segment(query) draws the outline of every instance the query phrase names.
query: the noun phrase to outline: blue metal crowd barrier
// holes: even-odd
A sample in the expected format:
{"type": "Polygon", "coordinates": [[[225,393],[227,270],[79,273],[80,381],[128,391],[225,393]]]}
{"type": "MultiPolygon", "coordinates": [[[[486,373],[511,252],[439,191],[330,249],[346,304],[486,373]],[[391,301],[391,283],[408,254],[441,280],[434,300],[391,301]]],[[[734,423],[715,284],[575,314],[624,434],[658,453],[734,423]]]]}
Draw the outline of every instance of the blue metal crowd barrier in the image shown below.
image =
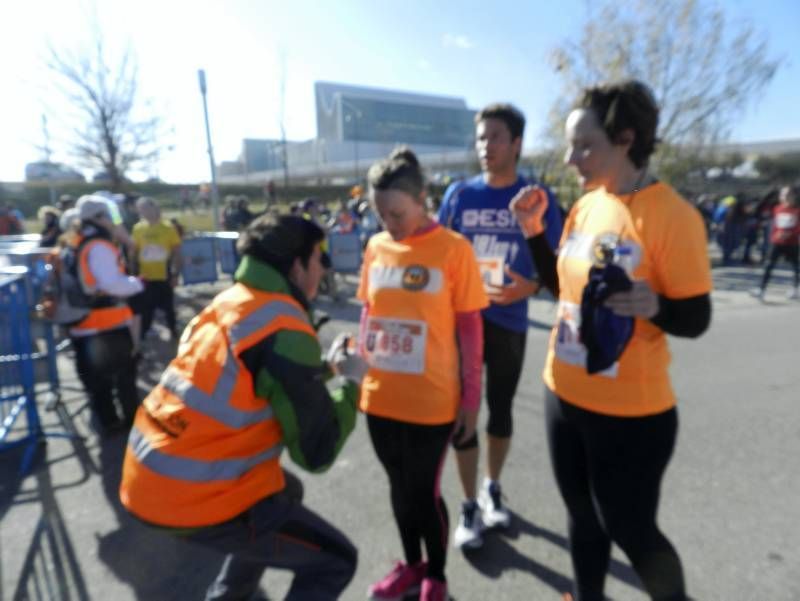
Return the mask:
{"type": "Polygon", "coordinates": [[[43,359],[47,362],[46,378],[57,391],[58,383],[57,368],[55,362],[55,344],[51,328],[45,328],[44,336],[46,351],[36,351],[29,315],[32,302],[29,292],[29,270],[24,266],[4,267],[0,273],[0,421],[0,452],[20,446],[26,446],[19,471],[24,474],[28,472],[32,464],[36,447],[47,437],[72,437],[72,434],[57,432],[44,432],[38,412],[36,393],[36,361],[43,359]],[[17,424],[24,419],[24,425],[17,424]]]}

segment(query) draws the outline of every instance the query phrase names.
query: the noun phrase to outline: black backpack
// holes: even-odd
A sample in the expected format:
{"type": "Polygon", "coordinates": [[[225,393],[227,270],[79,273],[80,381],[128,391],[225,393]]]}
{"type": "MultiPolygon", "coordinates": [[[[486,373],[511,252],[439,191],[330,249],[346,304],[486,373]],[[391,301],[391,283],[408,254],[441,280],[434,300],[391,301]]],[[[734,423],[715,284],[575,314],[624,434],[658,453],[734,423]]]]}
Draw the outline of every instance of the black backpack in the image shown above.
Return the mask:
{"type": "Polygon", "coordinates": [[[79,260],[85,246],[98,236],[84,238],[77,247],[65,246],[53,252],[48,258],[48,277],[43,286],[42,299],[42,312],[45,318],[55,323],[65,326],[75,325],[87,317],[91,309],[106,306],[110,306],[115,303],[111,297],[104,295],[87,293],[82,286],[79,274],[79,260]]]}

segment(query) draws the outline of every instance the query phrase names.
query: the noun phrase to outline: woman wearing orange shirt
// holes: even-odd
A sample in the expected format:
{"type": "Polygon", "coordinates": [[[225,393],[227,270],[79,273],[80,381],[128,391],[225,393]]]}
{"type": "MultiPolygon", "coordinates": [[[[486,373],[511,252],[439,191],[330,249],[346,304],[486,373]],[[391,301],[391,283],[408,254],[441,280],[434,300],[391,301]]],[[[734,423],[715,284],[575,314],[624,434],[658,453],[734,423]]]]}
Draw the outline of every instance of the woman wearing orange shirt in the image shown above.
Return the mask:
{"type": "Polygon", "coordinates": [[[418,161],[412,151],[400,148],[368,170],[371,201],[386,230],[371,237],[365,252],[358,295],[364,303],[361,322],[360,349],[370,366],[363,382],[359,408],[366,413],[372,445],[389,478],[392,507],[406,557],[388,575],[369,588],[369,598],[377,600],[401,599],[407,594],[420,589],[420,601],[445,601],[448,597],[444,572],[449,528],[447,512],[438,488],[444,459],[451,436],[464,441],[474,434],[478,412],[483,344],[480,312],[488,303],[472,247],[466,238],[439,225],[427,214],[424,178],[418,161]],[[427,561],[422,561],[422,545],[427,553],[427,561]]]}
{"type": "Polygon", "coordinates": [[[575,601],[601,601],[612,541],[626,553],[651,599],[677,601],[687,599],[680,557],[657,525],[656,517],[662,478],[674,448],[678,426],[675,399],[668,373],[670,357],[665,334],[694,338],[703,333],[710,323],[711,278],[704,224],[699,212],[668,186],[649,174],[648,161],[656,142],[658,108],[650,90],[641,82],[631,81],[588,89],[566,121],[567,163],[576,169],[586,194],[573,206],[565,224],[557,259],[544,240],[542,219],[547,197],[535,188],[523,189],[510,204],[527,238],[542,281],[560,301],[544,372],[548,440],[553,470],[568,512],[570,547],[575,575],[575,601]],[[601,273],[621,272],[624,285],[609,296],[588,298],[583,289],[601,273]],[[598,350],[605,352],[616,337],[623,342],[598,366],[598,350]],[[604,333],[588,325],[599,321],[612,327],[604,333]],[[585,330],[580,327],[583,314],[587,316],[585,330]],[[613,334],[627,329],[625,337],[613,334]]]}

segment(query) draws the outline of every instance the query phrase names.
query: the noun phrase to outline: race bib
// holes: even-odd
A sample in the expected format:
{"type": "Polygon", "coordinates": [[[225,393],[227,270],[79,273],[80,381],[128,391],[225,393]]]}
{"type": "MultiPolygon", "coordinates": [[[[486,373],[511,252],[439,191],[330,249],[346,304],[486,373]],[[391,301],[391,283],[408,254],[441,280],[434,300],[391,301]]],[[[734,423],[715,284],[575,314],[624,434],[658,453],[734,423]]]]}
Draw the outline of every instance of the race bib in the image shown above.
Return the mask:
{"type": "Polygon", "coordinates": [[[778,229],[791,229],[795,226],[797,222],[797,218],[795,215],[786,213],[778,213],[775,218],[775,227],[778,229]]]}
{"type": "Polygon", "coordinates": [[[152,262],[161,261],[165,261],[168,257],[167,251],[163,246],[155,244],[147,244],[141,249],[140,256],[142,261],[152,262]]]}
{"type": "Polygon", "coordinates": [[[413,374],[424,374],[425,362],[425,354],[427,339],[427,325],[424,321],[369,317],[366,326],[365,348],[367,361],[371,367],[391,372],[413,374]]]}
{"type": "MultiPolygon", "coordinates": [[[[586,365],[587,351],[580,338],[580,326],[581,320],[580,305],[564,301],[560,301],[558,309],[557,322],[557,330],[555,344],[555,355],[565,363],[581,367],[585,369],[586,365]]],[[[596,374],[612,378],[617,377],[619,363],[615,362],[610,368],[596,374]]]]}
{"type": "Polygon", "coordinates": [[[481,277],[485,287],[488,286],[501,287],[504,283],[504,278],[505,256],[479,256],[477,259],[481,277]]]}

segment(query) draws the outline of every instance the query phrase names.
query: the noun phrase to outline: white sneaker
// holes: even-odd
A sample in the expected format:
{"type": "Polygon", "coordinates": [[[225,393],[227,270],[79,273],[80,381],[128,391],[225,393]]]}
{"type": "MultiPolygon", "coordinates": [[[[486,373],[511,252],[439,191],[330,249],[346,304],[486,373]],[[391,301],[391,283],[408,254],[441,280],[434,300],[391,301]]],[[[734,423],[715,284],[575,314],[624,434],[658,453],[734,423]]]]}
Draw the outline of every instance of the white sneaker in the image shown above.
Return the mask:
{"type": "Polygon", "coordinates": [[[454,534],[454,547],[458,549],[472,549],[481,547],[483,543],[482,532],[484,527],[481,514],[481,510],[478,504],[475,500],[463,501],[457,527],[454,534]]]}
{"type": "Polygon", "coordinates": [[[800,299],[800,288],[796,287],[789,290],[786,295],[787,299],[791,300],[795,300],[800,299]]]}
{"type": "Polygon", "coordinates": [[[485,480],[479,495],[478,501],[482,511],[483,522],[487,528],[507,528],[510,524],[511,517],[507,508],[503,505],[502,498],[502,492],[499,483],[485,480]]]}
{"type": "Polygon", "coordinates": [[[749,292],[751,296],[760,300],[764,300],[765,291],[761,288],[752,288],[749,292]]]}

